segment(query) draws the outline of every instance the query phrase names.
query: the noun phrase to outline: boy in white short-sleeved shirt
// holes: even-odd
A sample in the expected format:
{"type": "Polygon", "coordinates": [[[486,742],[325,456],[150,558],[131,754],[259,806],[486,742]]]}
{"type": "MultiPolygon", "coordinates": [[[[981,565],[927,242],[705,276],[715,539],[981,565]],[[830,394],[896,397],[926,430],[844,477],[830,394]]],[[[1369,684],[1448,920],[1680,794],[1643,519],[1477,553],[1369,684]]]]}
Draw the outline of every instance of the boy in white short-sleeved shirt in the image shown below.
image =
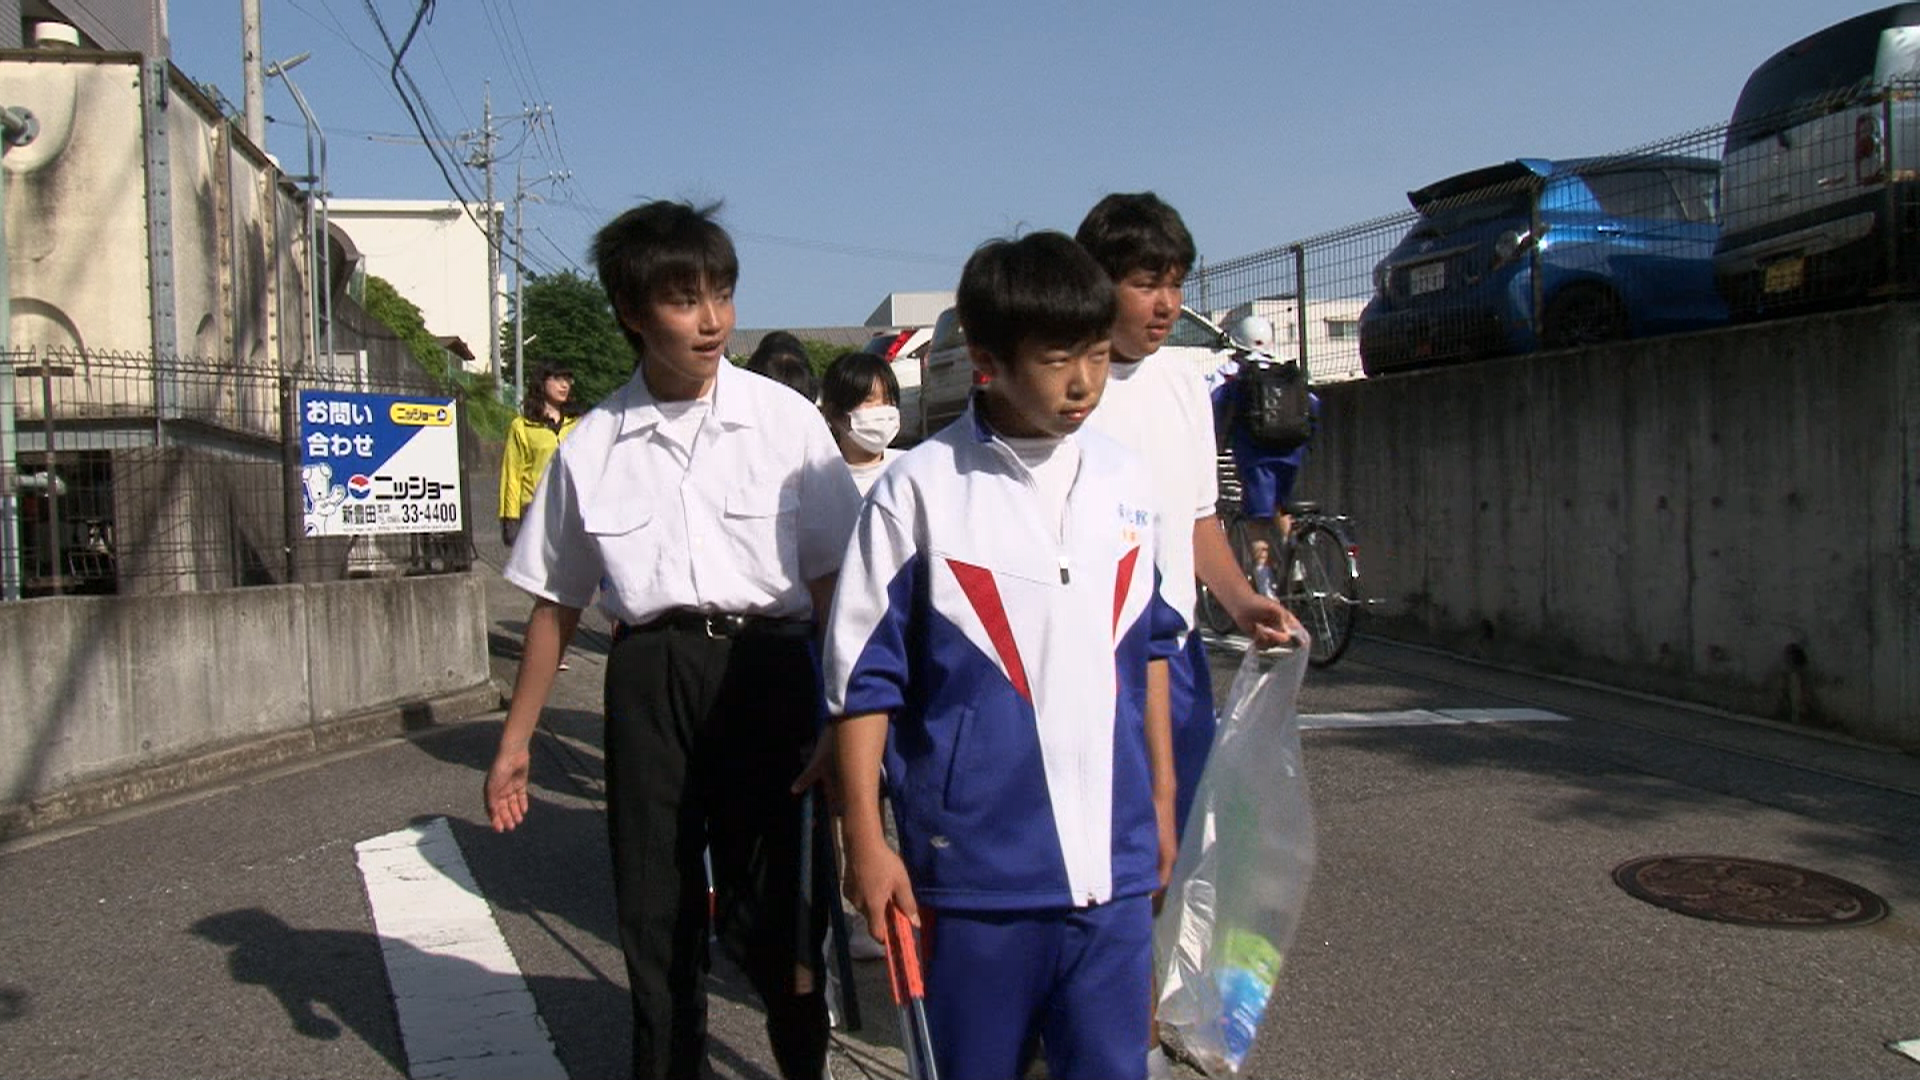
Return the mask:
{"type": "MultiPolygon", "coordinates": [[[[596,591],[617,628],[607,662],[605,705],[606,800],[620,934],[633,1012],[633,1076],[656,1078],[704,1076],[709,884],[701,853],[710,848],[720,939],[734,952],[765,1005],[769,1037],[782,1077],[815,1080],[823,1072],[827,1034],[824,998],[795,974],[820,954],[831,875],[816,875],[804,934],[796,927],[803,843],[799,793],[818,777],[819,678],[811,647],[815,617],[823,616],[860,500],[827,427],[810,403],[777,383],[732,368],[722,352],[732,328],[737,260],[730,240],[705,209],[658,201],[620,215],[594,238],[595,267],[639,362],[634,378],[585,416],[556,454],[527,509],[505,576],[537,597],[509,712],[485,787],[486,810],[497,831],[517,828],[529,810],[530,743],[564,643],[596,591]]],[[[814,857],[825,860],[824,833],[816,833],[814,857]]]]}

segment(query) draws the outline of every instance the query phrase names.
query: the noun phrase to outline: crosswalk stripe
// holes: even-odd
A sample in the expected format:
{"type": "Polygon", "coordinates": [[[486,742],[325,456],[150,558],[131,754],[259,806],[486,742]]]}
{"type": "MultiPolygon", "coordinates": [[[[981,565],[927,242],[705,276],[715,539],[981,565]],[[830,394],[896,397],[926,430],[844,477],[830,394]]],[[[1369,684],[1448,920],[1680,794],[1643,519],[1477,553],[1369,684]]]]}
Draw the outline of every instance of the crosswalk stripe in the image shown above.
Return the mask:
{"type": "Polygon", "coordinates": [[[436,818],[422,824],[363,841],[354,846],[376,930],[379,935],[412,1080],[567,1080],[527,984],[470,872],[445,818],[436,818]]]}
{"type": "Polygon", "coordinates": [[[1569,720],[1566,716],[1544,710],[1528,708],[1461,708],[1457,709],[1422,709],[1364,712],[1340,712],[1303,714],[1299,717],[1301,729],[1367,728],[1521,722],[1557,722],[1569,720]]]}

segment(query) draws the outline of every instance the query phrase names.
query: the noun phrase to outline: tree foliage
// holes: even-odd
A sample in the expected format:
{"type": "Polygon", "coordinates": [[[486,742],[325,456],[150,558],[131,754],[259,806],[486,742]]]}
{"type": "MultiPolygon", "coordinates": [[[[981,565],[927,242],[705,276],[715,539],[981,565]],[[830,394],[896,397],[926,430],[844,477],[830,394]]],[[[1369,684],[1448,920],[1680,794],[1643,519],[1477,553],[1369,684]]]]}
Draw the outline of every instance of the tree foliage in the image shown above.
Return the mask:
{"type": "Polygon", "coordinates": [[[498,400],[497,390],[490,376],[473,376],[450,361],[449,353],[426,327],[421,310],[386,280],[376,275],[367,275],[363,305],[369,314],[399,338],[422,368],[466,403],[468,419],[475,431],[486,438],[497,439],[503,436],[514,411],[498,400]]]}
{"type": "MultiPolygon", "coordinates": [[[[583,407],[591,406],[625,383],[633,372],[633,355],[600,284],[566,269],[552,275],[530,277],[522,287],[524,315],[522,333],[533,340],[523,347],[526,378],[531,379],[536,365],[544,360],[571,368],[575,377],[575,400],[583,407]]],[[[511,323],[503,327],[504,355],[511,358],[514,328],[511,323]]]]}
{"type": "Polygon", "coordinates": [[[846,352],[854,350],[813,339],[802,339],[802,344],[807,349],[809,363],[816,377],[822,377],[834,359],[846,352]]]}
{"type": "Polygon", "coordinates": [[[368,313],[394,333],[407,347],[417,362],[437,378],[445,380],[449,368],[447,351],[427,329],[420,308],[402,295],[389,281],[376,275],[367,275],[364,304],[368,313]]]}

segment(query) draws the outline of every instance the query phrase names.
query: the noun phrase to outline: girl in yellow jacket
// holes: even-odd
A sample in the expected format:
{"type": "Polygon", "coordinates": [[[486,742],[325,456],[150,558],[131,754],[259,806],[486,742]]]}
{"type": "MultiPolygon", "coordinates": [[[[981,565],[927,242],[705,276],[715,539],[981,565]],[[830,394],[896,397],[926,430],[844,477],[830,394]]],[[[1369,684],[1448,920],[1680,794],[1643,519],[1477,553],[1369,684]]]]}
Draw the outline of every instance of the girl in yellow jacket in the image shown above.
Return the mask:
{"type": "Polygon", "coordinates": [[[559,442],[567,436],[578,419],[571,398],[573,376],[570,370],[555,364],[540,363],[524,396],[521,413],[509,425],[501,469],[499,513],[503,543],[512,548],[518,533],[522,514],[559,442]]]}

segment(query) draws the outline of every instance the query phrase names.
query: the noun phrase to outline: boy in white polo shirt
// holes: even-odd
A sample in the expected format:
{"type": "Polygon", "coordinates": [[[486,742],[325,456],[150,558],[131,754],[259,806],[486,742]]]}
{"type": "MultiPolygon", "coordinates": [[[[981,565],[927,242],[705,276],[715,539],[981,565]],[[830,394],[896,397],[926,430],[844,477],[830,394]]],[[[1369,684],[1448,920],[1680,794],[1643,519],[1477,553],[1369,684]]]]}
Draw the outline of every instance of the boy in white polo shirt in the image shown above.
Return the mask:
{"type": "Polygon", "coordinates": [[[842,570],[825,653],[829,712],[836,720],[849,863],[848,894],[883,941],[889,903],[917,918],[925,936],[928,1025],[943,1080],[1008,1080],[1034,1034],[1043,1039],[1053,1080],[1120,1080],[1144,1076],[1153,897],[1172,867],[1172,775],[1166,725],[1166,664],[1182,625],[1155,590],[1157,525],[1145,472],[1121,445],[1082,426],[1102,398],[1114,304],[1111,282],[1087,254],[1060,232],[987,243],[966,263],[955,301],[974,364],[990,377],[961,418],[896,461],[872,488],[842,570]],[[883,837],[877,797],[882,760],[901,843],[897,856],[883,837]]]}
{"type": "Polygon", "coordinates": [[[553,459],[527,508],[505,577],[536,596],[511,705],[484,792],[493,827],[513,830],[528,812],[529,741],[554,678],[560,649],[596,592],[617,627],[606,676],[606,798],[620,932],[634,1012],[633,1075],[687,1080],[704,1074],[708,916],[703,850],[711,850],[721,938],[738,958],[766,1006],[768,1034],[783,1078],[813,1080],[823,1074],[826,1039],[825,1002],[818,988],[797,988],[795,966],[819,955],[829,896],[815,896],[806,941],[796,933],[801,837],[799,781],[816,738],[820,685],[810,649],[814,616],[824,612],[860,501],[832,436],[812,404],[780,384],[733,368],[722,352],[734,325],[735,249],[707,210],[662,200],[621,214],[594,238],[595,267],[639,362],[633,379],[584,416],[553,459]]]}

